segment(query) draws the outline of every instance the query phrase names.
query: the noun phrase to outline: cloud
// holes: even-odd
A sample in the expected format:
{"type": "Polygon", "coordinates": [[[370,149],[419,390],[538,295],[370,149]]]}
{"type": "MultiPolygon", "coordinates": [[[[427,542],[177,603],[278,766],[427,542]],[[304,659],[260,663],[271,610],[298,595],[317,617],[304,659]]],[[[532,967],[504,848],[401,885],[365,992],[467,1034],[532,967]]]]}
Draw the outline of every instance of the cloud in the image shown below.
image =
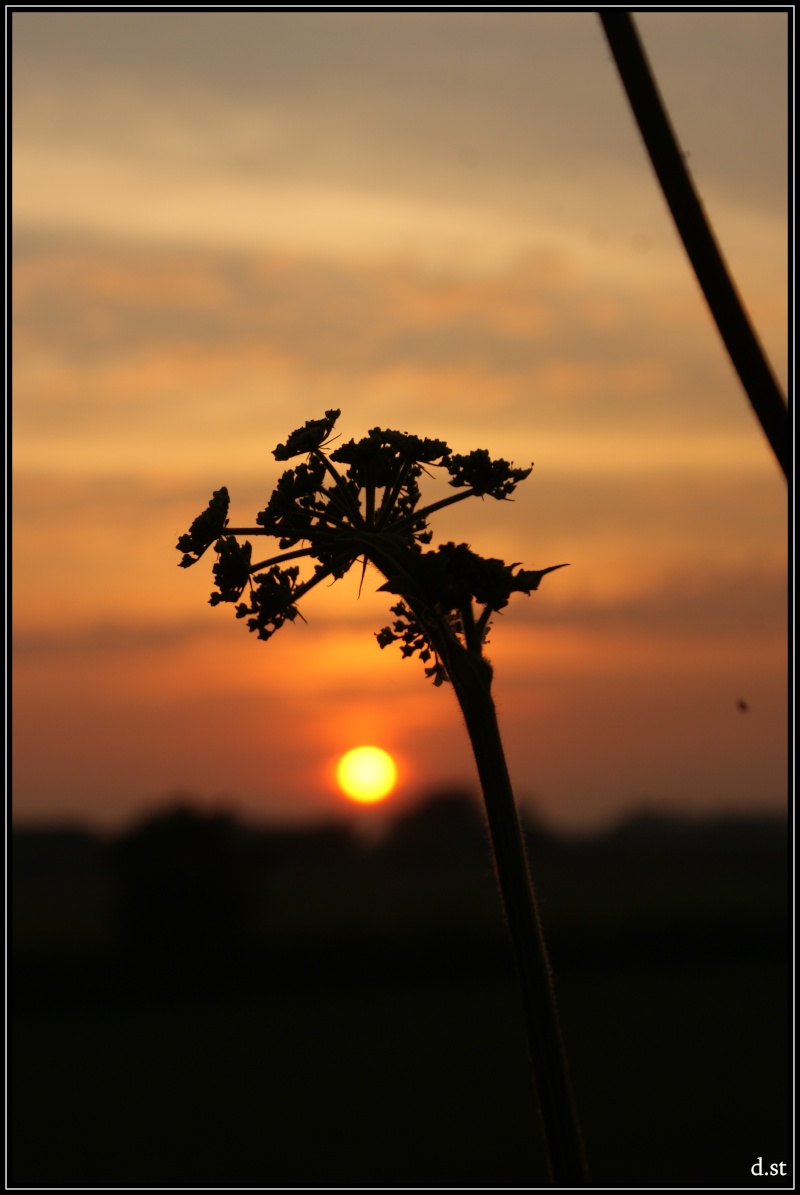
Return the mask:
{"type": "Polygon", "coordinates": [[[284,254],[243,254],[181,250],[139,250],[109,242],[21,236],[17,245],[15,273],[16,429],[19,467],[33,469],[47,456],[48,467],[132,469],[168,469],[174,445],[183,443],[182,459],[213,442],[222,457],[241,455],[243,427],[260,427],[265,450],[284,435],[287,409],[305,415],[337,405],[353,418],[394,423],[399,416],[443,423],[447,439],[460,424],[483,426],[488,408],[499,414],[498,433],[527,425],[560,438],[558,457],[573,443],[579,461],[584,426],[594,444],[615,439],[623,457],[625,442],[639,441],[642,460],[663,458],[669,435],[684,436],[696,459],[733,466],[753,442],[750,417],[699,307],[666,282],[655,292],[619,278],[611,289],[578,272],[554,252],[529,256],[505,273],[470,280],[422,270],[407,262],[337,264],[284,254]]]}
{"type": "Polygon", "coordinates": [[[553,603],[520,604],[515,610],[515,620],[546,626],[578,626],[596,635],[624,631],[632,636],[644,632],[665,642],[700,638],[704,640],[765,637],[776,641],[780,651],[785,639],[784,631],[788,614],[788,584],[785,572],[778,564],[767,570],[751,566],[728,570],[715,563],[703,570],[702,563],[690,559],[682,566],[674,560],[660,578],[647,573],[640,588],[627,595],[617,593],[605,600],[600,594],[586,594],[553,603]]]}
{"type": "MultiPolygon", "coordinates": [[[[654,470],[643,450],[630,468],[620,468],[620,445],[609,442],[615,454],[592,467],[604,441],[587,435],[584,463],[559,455],[552,453],[547,436],[527,428],[526,437],[537,465],[512,502],[474,501],[439,512],[433,521],[435,542],[469,542],[475,551],[537,568],[570,561],[530,603],[515,603],[513,619],[612,627],[649,628],[655,634],[739,632],[758,635],[785,625],[782,610],[786,563],[786,508],[781,482],[753,432],[753,452],[763,467],[747,469],[680,465],[654,470]]],[[[227,484],[232,496],[231,518],[237,526],[253,526],[281,470],[265,446],[286,438],[286,425],[270,439],[259,436],[261,463],[205,449],[207,457],[188,472],[181,468],[181,449],[173,443],[154,472],[153,454],[143,454],[135,471],[48,472],[45,467],[16,473],[13,492],[16,623],[28,650],[55,651],[54,638],[79,650],[132,643],[179,643],[200,632],[201,613],[212,590],[211,555],[191,570],[178,569],[177,540],[207,503],[212,489],[227,484]]],[[[373,632],[385,624],[387,605],[370,574],[360,600],[355,572],[346,582],[313,594],[302,609],[314,625],[330,628],[362,623],[373,632]]],[[[526,466],[522,445],[496,427],[488,445],[526,466]]],[[[451,436],[444,420],[444,430],[457,451],[487,442],[485,434],[451,436]]],[[[425,478],[426,501],[450,493],[445,480],[425,478]]],[[[201,624],[210,630],[233,619],[209,609],[201,624]]],[[[274,540],[253,540],[260,560],[278,551],[274,540]]],[[[342,426],[345,436],[364,430],[351,419],[342,426]]],[[[708,440],[708,453],[719,452],[719,441],[708,440]]]]}
{"type": "MultiPolygon", "coordinates": [[[[97,145],[107,152],[121,146],[143,161],[212,164],[219,169],[309,180],[450,199],[465,190],[525,210],[538,201],[557,202],[550,182],[559,180],[562,210],[577,210],[568,193],[610,167],[609,175],[644,163],[596,13],[443,13],[131,12],[14,13],[14,115],[18,134],[30,139],[97,145]]],[[[643,38],[693,164],[717,194],[733,191],[750,205],[782,212],[785,188],[788,26],[785,13],[637,13],[643,38]],[[742,152],[752,167],[741,171],[742,152]]]]}

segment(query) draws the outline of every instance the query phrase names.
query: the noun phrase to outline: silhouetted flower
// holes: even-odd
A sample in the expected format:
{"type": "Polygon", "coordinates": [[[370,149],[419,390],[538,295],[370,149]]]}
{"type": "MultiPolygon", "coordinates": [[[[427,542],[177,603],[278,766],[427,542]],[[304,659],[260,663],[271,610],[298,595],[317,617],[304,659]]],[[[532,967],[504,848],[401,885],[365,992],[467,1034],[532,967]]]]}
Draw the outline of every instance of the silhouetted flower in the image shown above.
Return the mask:
{"type": "Polygon", "coordinates": [[[469,486],[475,494],[481,496],[487,494],[499,500],[508,498],[518,483],[528,477],[533,468],[515,469],[505,460],[492,460],[485,449],[473,450],[469,455],[454,455],[444,464],[453,479],[449,484],[454,487],[469,486]]]}
{"type": "Polygon", "coordinates": [[[375,567],[385,580],[380,588],[400,598],[390,609],[395,619],[376,634],[380,649],[396,642],[403,658],[418,656],[435,687],[451,680],[471,741],[486,802],[500,885],[521,966],[534,1057],[544,1041],[543,1090],[552,1094],[554,1137],[563,1153],[565,1116],[569,1098],[547,957],[525,859],[525,852],[491,697],[492,667],[483,652],[491,617],[507,605],[512,592],[532,593],[545,574],[564,565],[532,571],[472,552],[468,544],[447,543],[434,550],[422,551],[432,538],[426,521],[438,510],[474,496],[506,500],[531,469],[517,469],[504,460],[492,460],[485,449],[454,457],[446,443],[377,427],[326,455],[323,451],[341,412],[329,409],[323,419],[308,421],[273,451],[278,461],[305,455],[307,460],[284,472],[254,528],[228,528],[228,490],[216,490],[209,506],[178,542],[184,568],[192,564],[216,541],[217,560],[213,569],[217,590],[210,603],[236,602],[236,613],[261,640],[268,640],[286,623],[301,617],[297,602],[315,585],[342,577],[357,562],[375,567]],[[419,477],[434,467],[444,467],[458,492],[420,509],[419,477]],[[238,544],[238,536],[277,537],[282,554],[253,563],[251,541],[238,544]],[[301,581],[299,565],[287,563],[304,558],[313,562],[312,575],[301,581]]]}
{"type": "Polygon", "coordinates": [[[325,515],[326,503],[320,495],[324,482],[326,469],[323,459],[315,458],[283,473],[265,509],[256,516],[256,521],[269,534],[280,537],[280,548],[285,549],[308,537],[313,529],[314,520],[325,515]]]}
{"type": "Polygon", "coordinates": [[[293,601],[299,572],[297,566],[282,570],[276,565],[271,567],[267,573],[256,575],[251,595],[250,605],[242,603],[237,607],[236,616],[241,619],[249,614],[255,615],[247,620],[250,631],[257,631],[260,639],[267,640],[287,621],[293,621],[300,614],[293,601]]]}
{"type": "Polygon", "coordinates": [[[215,606],[221,602],[233,602],[238,600],[249,581],[252,547],[249,541],[240,545],[233,535],[221,539],[216,546],[218,557],[212,571],[220,593],[211,595],[210,604],[215,606]]]}
{"type": "MultiPolygon", "coordinates": [[[[441,464],[444,458],[450,455],[450,449],[443,441],[419,438],[405,433],[378,428],[374,428],[360,441],[351,440],[331,453],[331,460],[351,465],[350,476],[361,485],[370,484],[380,487],[393,484],[401,469],[424,464],[441,464]]],[[[422,470],[417,469],[416,477],[422,470]]]]}
{"type": "Polygon", "coordinates": [[[278,444],[273,454],[278,461],[288,460],[295,456],[311,452],[316,449],[320,449],[326,443],[341,412],[340,410],[327,410],[323,419],[307,421],[303,428],[298,429],[291,433],[285,444],[278,444]]]}
{"type": "Polygon", "coordinates": [[[181,536],[176,546],[179,551],[185,553],[180,563],[180,567],[188,567],[197,562],[211,544],[221,536],[226,525],[229,505],[229,494],[225,486],[214,492],[206,510],[193,521],[189,533],[181,536]]]}
{"type": "MultiPolygon", "coordinates": [[[[467,545],[450,542],[433,551],[423,553],[411,563],[404,574],[390,579],[379,588],[384,591],[401,595],[414,605],[434,612],[440,623],[462,647],[479,652],[486,639],[491,616],[506,607],[512,592],[530,592],[537,588],[543,575],[565,565],[553,566],[544,570],[514,573],[515,565],[507,565],[501,560],[484,558],[471,551],[467,545]],[[473,615],[473,601],[484,608],[476,621],[473,615]]],[[[418,652],[425,663],[437,649],[430,631],[436,620],[422,621],[403,603],[391,609],[401,618],[393,626],[384,628],[378,635],[379,646],[384,647],[398,638],[402,641],[401,653],[405,656],[418,652]]],[[[438,657],[436,667],[425,671],[438,685],[446,674],[438,657]]]]}
{"type": "Polygon", "coordinates": [[[428,638],[424,631],[403,601],[390,608],[392,613],[397,616],[391,627],[385,627],[375,635],[381,650],[395,641],[401,644],[401,654],[407,658],[417,653],[424,664],[433,658],[435,663],[425,669],[425,673],[433,682],[436,687],[440,686],[448,679],[446,671],[437,654],[431,646],[428,638]]]}
{"type": "Polygon", "coordinates": [[[178,543],[182,568],[193,564],[215,542],[218,557],[213,569],[216,590],[209,603],[238,602],[236,612],[261,639],[268,639],[286,622],[297,619],[299,598],[323,580],[341,578],[357,561],[375,566],[385,579],[380,588],[402,599],[393,608],[395,622],[377,634],[381,648],[397,640],[403,656],[419,655],[428,676],[438,685],[447,679],[446,663],[459,650],[481,655],[491,616],[506,607],[512,592],[532,593],[549,569],[531,571],[474,553],[467,544],[446,543],[435,550],[422,551],[432,537],[426,521],[436,510],[476,495],[506,500],[531,469],[517,469],[505,460],[493,460],[484,449],[454,456],[446,442],[375,427],[361,440],[349,440],[327,456],[323,451],[341,412],[329,409],[322,419],[308,421],[273,452],[278,461],[305,454],[308,458],[283,472],[266,506],[256,517],[257,526],[225,533],[229,500],[225,487],[215,492],[209,505],[178,543]],[[420,509],[419,480],[424,471],[439,467],[448,470],[451,485],[464,491],[420,509]],[[285,554],[253,564],[250,540],[240,544],[236,537],[241,534],[274,536],[285,554]],[[298,566],[284,567],[285,560],[304,556],[315,562],[311,576],[303,582],[298,566]]]}

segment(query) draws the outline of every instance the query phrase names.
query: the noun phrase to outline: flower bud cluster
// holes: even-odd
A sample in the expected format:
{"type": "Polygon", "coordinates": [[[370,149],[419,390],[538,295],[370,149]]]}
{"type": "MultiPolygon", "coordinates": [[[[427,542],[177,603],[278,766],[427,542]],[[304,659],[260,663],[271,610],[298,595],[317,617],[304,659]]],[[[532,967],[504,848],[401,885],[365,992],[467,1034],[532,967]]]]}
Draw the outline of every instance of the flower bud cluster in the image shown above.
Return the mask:
{"type": "Polygon", "coordinates": [[[428,676],[439,686],[447,677],[441,656],[452,648],[481,653],[491,615],[507,606],[511,592],[531,593],[550,569],[533,572],[474,554],[467,544],[448,543],[431,552],[421,550],[431,539],[427,518],[438,509],[473,496],[507,500],[532,469],[517,469],[505,460],[493,460],[484,449],[456,456],[445,442],[375,427],[362,440],[351,440],[326,454],[340,411],[328,410],[323,418],[306,422],[273,451],[277,461],[306,457],[282,474],[265,508],[257,515],[255,528],[229,528],[227,488],[216,490],[208,506],[178,541],[182,568],[194,564],[213,543],[218,556],[212,570],[216,587],[209,604],[237,603],[236,612],[261,639],[269,639],[285,622],[297,619],[299,598],[325,578],[340,578],[358,561],[375,566],[386,580],[380,588],[401,598],[392,609],[396,621],[377,635],[381,647],[398,640],[403,656],[419,655],[428,676]],[[459,493],[420,509],[419,477],[431,468],[444,468],[459,493]],[[283,554],[254,564],[251,541],[236,539],[244,535],[275,537],[283,554]],[[298,565],[284,566],[288,560],[305,557],[315,562],[311,576],[302,582],[298,565]]]}

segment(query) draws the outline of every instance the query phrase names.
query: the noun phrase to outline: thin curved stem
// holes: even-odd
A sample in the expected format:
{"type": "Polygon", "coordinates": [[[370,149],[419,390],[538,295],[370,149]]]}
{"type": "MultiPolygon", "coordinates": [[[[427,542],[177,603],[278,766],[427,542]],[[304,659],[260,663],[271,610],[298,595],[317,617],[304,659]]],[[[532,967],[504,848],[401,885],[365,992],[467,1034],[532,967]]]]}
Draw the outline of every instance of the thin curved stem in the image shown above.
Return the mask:
{"type": "Polygon", "coordinates": [[[459,608],[459,612],[465,643],[468,650],[479,655],[481,654],[482,634],[475,620],[472,601],[468,600],[459,608]]]}
{"type": "Polygon", "coordinates": [[[331,565],[321,566],[319,570],[315,572],[313,576],[302,583],[297,588],[292,594],[291,600],[293,605],[308,592],[327,577],[331,575],[334,570],[334,565],[330,564],[331,565]]]}
{"type": "Polygon", "coordinates": [[[399,474],[393,486],[385,488],[375,525],[375,530],[382,530],[387,520],[402,489],[403,484],[411,468],[412,461],[406,459],[401,468],[399,474]]]}
{"type": "Polygon", "coordinates": [[[630,13],[623,10],[599,10],[599,15],[636,120],[679,233],[730,358],[738,374],[761,426],[788,480],[789,462],[789,426],[787,405],[729,273],[702,206],[693,186],[630,13]]]}
{"type": "Polygon", "coordinates": [[[490,605],[486,605],[479,617],[476,625],[480,643],[482,646],[488,625],[493,614],[497,612],[490,605]]]}
{"type": "Polygon", "coordinates": [[[286,561],[316,554],[317,548],[309,547],[283,553],[251,565],[249,570],[251,574],[274,564],[281,564],[286,561]]]}
{"type": "Polygon", "coordinates": [[[470,488],[444,499],[440,500],[405,518],[391,524],[390,530],[394,533],[412,527],[416,524],[427,519],[430,514],[475,495],[475,491],[470,488]]]}
{"type": "Polygon", "coordinates": [[[352,496],[348,491],[346,482],[335,466],[321,450],[315,449],[313,455],[324,463],[325,468],[335,480],[336,486],[331,490],[323,491],[330,500],[334,500],[339,504],[341,509],[349,514],[355,526],[364,526],[364,520],[359,508],[352,500],[352,496]]]}
{"type": "Polygon", "coordinates": [[[227,536],[275,536],[275,532],[263,527],[235,527],[231,528],[226,526],[220,538],[227,536]]]}

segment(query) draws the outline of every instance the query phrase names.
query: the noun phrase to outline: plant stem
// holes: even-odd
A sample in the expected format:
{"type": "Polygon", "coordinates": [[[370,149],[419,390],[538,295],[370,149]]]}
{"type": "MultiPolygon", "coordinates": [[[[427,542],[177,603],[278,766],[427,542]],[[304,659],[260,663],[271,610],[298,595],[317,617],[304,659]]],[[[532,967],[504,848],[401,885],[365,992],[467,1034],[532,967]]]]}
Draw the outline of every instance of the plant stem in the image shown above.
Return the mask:
{"type": "Polygon", "coordinates": [[[385,488],[384,493],[378,513],[377,521],[375,525],[377,530],[381,530],[385,525],[386,520],[390,514],[401,491],[404,482],[411,467],[411,460],[405,461],[393,486],[385,488]]]}
{"type": "MultiPolygon", "coordinates": [[[[281,553],[275,556],[251,565],[250,570],[251,575],[274,564],[281,564],[287,560],[301,558],[313,554],[315,549],[311,547],[281,553]]],[[[241,534],[241,532],[233,532],[237,534],[241,534]]]]}
{"type": "Polygon", "coordinates": [[[568,1073],[555,996],[554,984],[533,884],[530,874],[522,831],[510,781],[491,692],[491,668],[485,659],[463,650],[447,653],[446,665],[467,726],[482,787],[500,889],[518,965],[533,1074],[552,1182],[559,1186],[585,1186],[589,1182],[581,1133],[568,1073]]]}
{"type": "Polygon", "coordinates": [[[316,448],[311,455],[322,462],[325,468],[335,480],[336,484],[332,490],[323,491],[329,499],[339,505],[340,509],[349,514],[354,526],[364,526],[364,521],[357,503],[353,501],[352,495],[348,491],[346,482],[325,453],[316,448]]]}
{"type": "Polygon", "coordinates": [[[635,117],[674,220],[725,346],[765,434],[787,478],[790,460],[788,410],[780,389],[734,285],[691,180],[639,38],[630,11],[604,8],[599,15],[635,117]]]}
{"type": "Polygon", "coordinates": [[[396,533],[410,527],[428,518],[432,513],[473,496],[475,491],[470,488],[429,505],[412,515],[398,521],[392,525],[392,531],[396,533]]]}

